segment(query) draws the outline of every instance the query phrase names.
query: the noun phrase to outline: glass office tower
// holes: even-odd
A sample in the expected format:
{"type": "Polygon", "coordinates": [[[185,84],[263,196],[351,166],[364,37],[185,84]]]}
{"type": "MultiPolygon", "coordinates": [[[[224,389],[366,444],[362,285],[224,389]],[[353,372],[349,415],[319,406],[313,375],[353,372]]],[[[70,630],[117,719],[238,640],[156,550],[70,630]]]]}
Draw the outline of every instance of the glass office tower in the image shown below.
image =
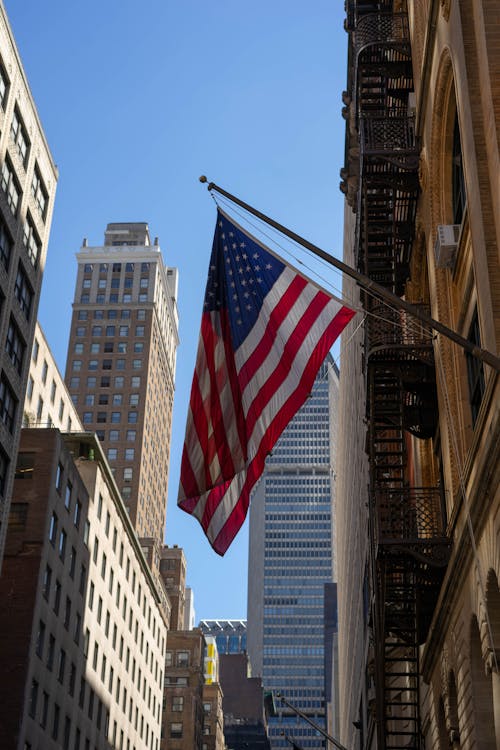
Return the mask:
{"type": "MultiPolygon", "coordinates": [[[[247,642],[253,676],[262,676],[264,689],[279,691],[295,706],[321,726],[325,726],[324,621],[324,584],[334,580],[334,466],[338,393],[338,371],[329,355],[319,372],[310,397],[283,433],[267,463],[264,473],[253,495],[250,513],[250,527],[247,642]]],[[[324,741],[305,721],[283,709],[282,715],[270,721],[270,740],[273,748],[291,747],[291,740],[303,748],[324,748],[324,741]]]]}

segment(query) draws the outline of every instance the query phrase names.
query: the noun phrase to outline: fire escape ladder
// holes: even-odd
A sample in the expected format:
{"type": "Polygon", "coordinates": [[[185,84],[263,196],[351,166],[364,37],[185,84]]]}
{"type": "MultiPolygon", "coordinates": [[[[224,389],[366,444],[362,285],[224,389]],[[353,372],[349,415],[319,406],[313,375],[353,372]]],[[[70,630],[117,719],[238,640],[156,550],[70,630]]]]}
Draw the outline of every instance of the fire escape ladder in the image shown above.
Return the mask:
{"type": "MultiPolygon", "coordinates": [[[[436,428],[436,392],[431,332],[405,313],[392,309],[365,293],[367,372],[367,447],[370,469],[370,497],[374,600],[373,615],[378,748],[422,750],[419,707],[419,646],[426,638],[448,553],[440,490],[436,487],[412,487],[408,453],[412,436],[426,440],[434,435],[436,428]]],[[[361,271],[397,295],[403,296],[409,273],[419,189],[418,172],[419,150],[410,103],[413,90],[411,51],[407,14],[393,11],[393,3],[388,0],[347,0],[346,28],[350,32],[354,63],[351,100],[359,139],[359,181],[356,208],[357,265],[361,271]]]]}

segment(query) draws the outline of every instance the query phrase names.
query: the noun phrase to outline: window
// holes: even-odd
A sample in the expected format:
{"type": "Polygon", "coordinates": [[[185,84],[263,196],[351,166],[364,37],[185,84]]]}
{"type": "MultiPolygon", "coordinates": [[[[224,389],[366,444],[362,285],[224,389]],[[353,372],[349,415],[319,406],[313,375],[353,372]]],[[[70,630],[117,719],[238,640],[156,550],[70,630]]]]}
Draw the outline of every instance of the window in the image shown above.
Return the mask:
{"type": "Polygon", "coordinates": [[[144,321],[146,318],[146,310],[144,309],[138,309],[137,312],[137,320],[140,321],[144,321]]]}
{"type": "Polygon", "coordinates": [[[97,380],[95,376],[89,376],[86,381],[87,387],[87,388],[91,389],[96,387],[96,384],[97,380]]]}
{"type": "Polygon", "coordinates": [[[145,293],[140,293],[138,296],[139,302],[147,302],[147,294],[145,293]]]}
{"type": "Polygon", "coordinates": [[[65,496],[64,503],[65,507],[69,512],[71,500],[72,486],[71,482],[68,481],[66,487],[65,492],[65,496]]]}
{"type": "Polygon", "coordinates": [[[124,377],[122,376],[116,376],[114,380],[115,389],[116,388],[123,388],[124,386],[124,377]]]}
{"type": "Polygon", "coordinates": [[[104,359],[102,363],[102,369],[105,370],[111,370],[112,368],[112,360],[110,359],[104,359]]]}
{"type": "Polygon", "coordinates": [[[96,325],[92,327],[92,335],[93,337],[97,337],[102,335],[102,326],[98,325],[96,325]]]}
{"type": "Polygon", "coordinates": [[[115,262],[112,266],[112,270],[114,273],[118,273],[121,272],[121,263],[115,262]]]}
{"type": "Polygon", "coordinates": [[[36,164],[31,188],[31,192],[34,199],[39,214],[43,221],[45,221],[48,201],[48,194],[41,176],[38,166],[36,164]]]}
{"type": "Polygon", "coordinates": [[[24,167],[26,168],[28,160],[30,143],[26,129],[18,108],[16,104],[14,110],[10,130],[11,137],[15,144],[18,153],[24,167]]]}
{"type": "Polygon", "coordinates": [[[90,289],[91,287],[91,279],[84,279],[82,285],[82,289],[90,289]]]}
{"type": "Polygon", "coordinates": [[[6,271],[8,271],[13,243],[9,232],[6,225],[0,216],[0,259],[6,271]]]}
{"type": "Polygon", "coordinates": [[[49,540],[54,547],[57,534],[58,522],[58,518],[55,512],[53,512],[52,515],[49,527],[49,540]]]}
{"type": "Polygon", "coordinates": [[[88,424],[92,423],[93,417],[93,413],[91,412],[85,412],[84,411],[82,420],[84,424],[88,424]]]}
{"type": "Polygon", "coordinates": [[[100,380],[100,383],[101,387],[109,387],[110,385],[110,377],[108,376],[102,376],[100,380]]]}
{"type": "Polygon", "coordinates": [[[130,293],[124,293],[122,299],[123,303],[129,303],[132,301],[132,297],[130,293]]]}
{"type": "Polygon", "coordinates": [[[142,277],[140,280],[140,288],[145,289],[147,289],[149,285],[149,279],[146,277],[142,277]]]}
{"type": "Polygon", "coordinates": [[[119,333],[120,337],[127,337],[129,332],[129,328],[127,325],[123,325],[119,327],[119,333]]]}
{"type": "Polygon", "coordinates": [[[24,225],[23,232],[23,243],[27,251],[29,259],[34,268],[37,268],[41,250],[41,242],[30,215],[28,212],[24,225]]]}
{"type": "Polygon", "coordinates": [[[2,168],[0,179],[0,185],[6,196],[8,205],[13,215],[16,216],[19,203],[21,196],[21,189],[15,174],[13,167],[8,156],[6,156],[2,168]]]}
{"type": "Polygon", "coordinates": [[[134,353],[142,353],[144,349],[144,343],[142,342],[135,342],[134,345],[134,353]]]}
{"type": "Polygon", "coordinates": [[[109,447],[107,456],[109,461],[112,461],[117,459],[117,449],[115,448],[110,448],[109,447]]]}
{"type": "Polygon", "coordinates": [[[110,430],[109,433],[109,438],[110,442],[115,442],[119,440],[119,431],[117,430],[110,430]]]}
{"type": "Polygon", "coordinates": [[[92,273],[93,269],[93,265],[88,263],[85,263],[84,266],[84,273],[92,273]]]}
{"type": "Polygon", "coordinates": [[[78,500],[77,499],[75,506],[73,520],[75,527],[78,528],[80,523],[82,509],[82,505],[80,501],[78,500]]]}
{"type": "Polygon", "coordinates": [[[131,381],[131,387],[134,388],[139,388],[140,386],[141,380],[140,376],[132,376],[131,381]]]}
{"type": "Polygon", "coordinates": [[[107,353],[112,353],[114,350],[114,342],[110,341],[111,342],[105,342],[104,345],[104,352],[107,353]]]}
{"type": "Polygon", "coordinates": [[[124,370],[125,368],[125,359],[117,359],[115,362],[115,366],[116,370],[124,370]]]}
{"type": "Polygon", "coordinates": [[[124,281],[124,288],[127,289],[132,289],[133,285],[133,278],[131,277],[126,277],[124,281]]]}
{"type": "Polygon", "coordinates": [[[52,570],[48,564],[46,567],[43,578],[43,586],[42,591],[44,598],[48,601],[50,596],[52,576],[52,570]]]}
{"type": "Polygon", "coordinates": [[[38,399],[36,417],[37,415],[37,420],[40,421],[42,416],[44,402],[41,396],[38,399]]]}
{"type": "Polygon", "coordinates": [[[66,655],[65,651],[61,648],[59,654],[57,676],[58,681],[62,684],[64,680],[65,664],[66,659],[66,655]]]}
{"type": "Polygon", "coordinates": [[[45,728],[47,724],[48,713],[49,697],[48,693],[44,691],[42,697],[42,705],[40,717],[40,724],[42,728],[45,728]]]}
{"type": "Polygon", "coordinates": [[[82,326],[78,326],[75,330],[75,335],[78,337],[84,337],[86,333],[86,327],[82,326]]]}
{"type": "Polygon", "coordinates": [[[93,406],[95,402],[95,395],[93,394],[87,394],[85,397],[85,398],[84,402],[86,406],[93,406]]]}
{"type": "Polygon", "coordinates": [[[134,430],[127,430],[126,435],[126,440],[129,441],[134,442],[136,438],[136,431],[134,430]]]}
{"type": "Polygon", "coordinates": [[[9,89],[9,80],[5,71],[2,65],[0,63],[0,107],[5,110],[9,89]]]}
{"type": "Polygon", "coordinates": [[[88,370],[90,371],[94,371],[98,369],[98,361],[96,360],[89,360],[88,366],[88,370]]]}
{"type": "Polygon", "coordinates": [[[123,471],[123,477],[124,481],[128,482],[132,481],[133,473],[133,469],[130,467],[126,467],[123,471]]]}
{"type": "Polygon", "coordinates": [[[184,702],[184,697],[182,696],[172,696],[172,703],[171,705],[172,711],[181,711],[183,710],[184,702]]]}
{"type": "Polygon", "coordinates": [[[81,371],[82,361],[80,360],[73,360],[72,366],[72,370],[77,372],[80,371],[81,371]]]}
{"type": "Polygon", "coordinates": [[[142,360],[138,359],[134,359],[132,362],[132,365],[133,369],[141,369],[142,365],[142,360]]]}
{"type": "Polygon", "coordinates": [[[6,352],[13,365],[19,374],[21,373],[26,345],[12,317],[9,322],[9,325],[7,333],[6,346],[6,352]]]}
{"type": "Polygon", "coordinates": [[[127,351],[127,342],[118,342],[117,347],[118,354],[119,353],[126,353],[127,351]]]}
{"type": "Polygon", "coordinates": [[[115,393],[113,396],[113,405],[122,405],[123,398],[123,394],[119,393],[115,393]]]}
{"type": "MultiPolygon", "coordinates": [[[[473,427],[475,424],[478,416],[481,403],[485,389],[484,370],[482,362],[466,351],[467,372],[468,376],[469,394],[473,427]]],[[[468,339],[479,348],[481,348],[481,339],[477,307],[474,312],[469,330],[468,339]]]]}
{"type": "Polygon", "coordinates": [[[49,641],[47,657],[46,665],[49,670],[52,671],[54,662],[55,650],[55,638],[51,633],[49,636],[49,641]]]}
{"type": "Polygon", "coordinates": [[[105,302],[105,295],[102,293],[98,293],[96,296],[96,302],[101,304],[105,302]]]}
{"type": "Polygon", "coordinates": [[[58,550],[59,556],[64,562],[66,548],[67,536],[65,529],[61,529],[59,540],[59,545],[58,550]]]}
{"type": "Polygon", "coordinates": [[[21,263],[19,263],[15,284],[14,292],[22,311],[27,319],[30,317],[33,299],[33,291],[21,263]]]}
{"type": "Polygon", "coordinates": [[[172,722],[170,725],[170,737],[173,738],[182,738],[183,734],[183,727],[182,723],[172,722]]]}
{"type": "Polygon", "coordinates": [[[128,412],[128,422],[132,424],[133,424],[137,423],[138,419],[138,413],[136,412],[128,412]]]}
{"type": "Polygon", "coordinates": [[[134,455],[135,451],[134,448],[129,448],[125,449],[125,460],[131,461],[134,460],[134,455]]]}
{"type": "Polygon", "coordinates": [[[106,336],[111,337],[115,336],[115,326],[113,325],[109,325],[107,326],[106,327],[106,336]]]}
{"type": "Polygon", "coordinates": [[[100,309],[96,309],[93,313],[93,318],[96,320],[100,320],[104,319],[104,310],[100,309]]]}
{"type": "Polygon", "coordinates": [[[16,412],[17,402],[13,391],[3,375],[0,380],[0,419],[11,433],[14,428],[14,423],[16,412]]]}
{"type": "Polygon", "coordinates": [[[54,707],[53,717],[52,732],[52,737],[55,741],[58,739],[59,725],[60,712],[60,708],[55,702],[54,707]]]}
{"type": "Polygon", "coordinates": [[[111,412],[111,422],[114,423],[119,423],[121,420],[121,413],[119,412],[111,412]]]}
{"type": "Polygon", "coordinates": [[[100,344],[98,343],[91,343],[90,348],[90,353],[93,354],[98,354],[100,351],[100,344]]]}
{"type": "Polygon", "coordinates": [[[185,651],[178,651],[176,655],[176,666],[181,667],[188,667],[189,665],[189,652],[185,651]]]}
{"type": "Polygon", "coordinates": [[[130,319],[131,317],[131,310],[129,309],[122,309],[121,314],[121,318],[124,319],[130,319]]]}
{"type": "Polygon", "coordinates": [[[80,378],[76,376],[75,377],[71,377],[70,382],[70,389],[78,389],[80,385],[80,378]]]}

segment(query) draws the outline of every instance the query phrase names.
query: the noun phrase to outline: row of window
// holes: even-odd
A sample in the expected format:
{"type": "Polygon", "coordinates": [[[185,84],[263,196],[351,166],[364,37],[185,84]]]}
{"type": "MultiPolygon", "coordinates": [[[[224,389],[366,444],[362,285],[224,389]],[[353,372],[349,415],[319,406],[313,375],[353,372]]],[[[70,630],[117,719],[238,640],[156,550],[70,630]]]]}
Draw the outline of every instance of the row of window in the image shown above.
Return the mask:
{"type": "MultiPolygon", "coordinates": [[[[109,309],[105,311],[102,309],[95,309],[92,314],[93,319],[98,320],[102,320],[106,317],[108,319],[131,319],[132,315],[131,309],[123,309],[119,310],[115,309],[109,309]]],[[[85,321],[89,320],[89,310],[84,309],[77,312],[77,320],[81,321],[85,321]]],[[[137,321],[142,321],[146,319],[146,310],[141,308],[136,310],[136,317],[137,321]]],[[[86,335],[84,333],[76,335],[86,335]]]]}
{"type": "MultiPolygon", "coordinates": [[[[125,376],[115,376],[113,380],[114,387],[119,389],[124,388],[125,382],[125,376]]],[[[139,389],[141,385],[141,377],[137,375],[135,376],[131,376],[130,385],[132,389],[139,389]]],[[[86,380],[86,385],[87,389],[93,389],[97,387],[97,380],[96,376],[89,376],[86,380]]],[[[71,377],[69,386],[71,390],[79,389],[80,385],[80,377],[71,377]]],[[[110,387],[111,383],[109,376],[103,376],[100,380],[100,387],[110,387]]]]}
{"type": "MultiPolygon", "coordinates": [[[[109,325],[105,327],[99,325],[94,325],[91,329],[91,333],[92,337],[101,337],[103,334],[107,337],[128,337],[130,328],[129,325],[119,325],[121,326],[109,325]]],[[[135,328],[135,338],[143,337],[145,332],[145,325],[137,325],[135,328]]],[[[77,337],[82,337],[86,336],[86,327],[82,326],[78,326],[75,331],[77,337]]]]}
{"type": "MultiPolygon", "coordinates": [[[[106,301],[106,295],[102,293],[97,293],[95,300],[95,304],[103,304],[107,301],[112,304],[117,304],[119,301],[119,297],[118,293],[110,293],[108,299],[106,301]]],[[[80,297],[80,304],[90,304],[90,295],[87,293],[82,293],[80,297]]],[[[131,293],[123,293],[121,300],[124,304],[130,303],[133,301],[131,293]]],[[[138,294],[137,300],[140,302],[148,302],[148,294],[143,292],[138,294]]]]}
{"type": "MultiPolygon", "coordinates": [[[[103,345],[103,349],[104,353],[113,353],[115,350],[115,341],[106,341],[103,345]]],[[[127,353],[128,342],[122,342],[118,341],[116,344],[116,351],[119,353],[127,353]]],[[[90,345],[90,354],[98,354],[101,350],[101,344],[98,342],[92,342],[90,345]]],[[[74,354],[83,354],[85,350],[85,346],[83,342],[77,342],[74,346],[74,354]]],[[[142,352],[144,348],[144,343],[135,341],[133,347],[133,352],[142,352]]]]}
{"type": "MultiPolygon", "coordinates": [[[[128,262],[123,264],[119,262],[115,262],[111,264],[107,263],[99,263],[99,274],[107,273],[110,267],[113,273],[118,273],[122,271],[122,265],[126,272],[134,272],[136,264],[132,262],[128,262]]],[[[142,262],[136,266],[140,268],[141,272],[147,272],[150,268],[150,264],[147,262],[142,262]]],[[[94,264],[88,263],[84,263],[84,273],[92,273],[94,269],[94,264]]]]}
{"type": "MultiPolygon", "coordinates": [[[[105,370],[109,370],[113,369],[113,359],[103,359],[99,368],[99,360],[89,360],[87,368],[88,370],[93,371],[100,369],[105,370]]],[[[80,372],[82,368],[82,360],[73,360],[72,365],[72,370],[75,372],[80,372]]],[[[120,370],[125,369],[125,359],[117,359],[114,361],[115,369],[120,370]]],[[[142,365],[142,359],[133,359],[131,363],[133,369],[141,369],[142,365]]],[[[138,344],[136,348],[134,345],[134,351],[142,351],[143,347],[143,344],[138,344]]]]}
{"type": "MultiPolygon", "coordinates": [[[[99,424],[109,422],[113,424],[119,424],[122,420],[122,413],[118,411],[113,411],[109,413],[103,411],[99,411],[95,413],[90,411],[84,411],[82,417],[83,424],[91,424],[95,421],[99,424]]],[[[129,411],[127,415],[123,414],[123,418],[127,417],[126,421],[130,424],[137,424],[139,420],[139,412],[135,411],[129,411]]],[[[73,402],[76,403],[77,399],[73,397],[73,402]]]]}
{"type": "MultiPolygon", "coordinates": [[[[123,280],[123,289],[131,289],[133,286],[134,277],[125,277],[123,280]]],[[[110,289],[120,289],[121,281],[120,277],[112,277],[110,285],[110,289]]],[[[84,278],[82,282],[82,290],[92,289],[92,278],[84,278]]],[[[145,289],[149,288],[149,277],[140,277],[140,288],[145,289]]],[[[108,285],[107,279],[103,278],[98,280],[97,285],[98,289],[106,289],[108,285]]]]}

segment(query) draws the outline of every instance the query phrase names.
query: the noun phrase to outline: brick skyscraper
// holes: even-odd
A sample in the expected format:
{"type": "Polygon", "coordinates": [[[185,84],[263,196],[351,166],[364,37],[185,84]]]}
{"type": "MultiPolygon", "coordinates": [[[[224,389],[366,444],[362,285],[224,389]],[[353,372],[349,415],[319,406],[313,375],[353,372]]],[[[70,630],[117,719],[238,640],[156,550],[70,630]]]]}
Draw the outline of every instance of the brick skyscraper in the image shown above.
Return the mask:
{"type": "Polygon", "coordinates": [[[86,240],[77,255],[78,267],[66,369],[66,382],[85,429],[95,431],[101,441],[130,516],[139,537],[163,541],[165,523],[176,351],[178,342],[177,287],[177,270],[165,267],[157,239],[151,245],[147,223],[112,223],[107,226],[103,246],[89,247],[86,240]]]}

